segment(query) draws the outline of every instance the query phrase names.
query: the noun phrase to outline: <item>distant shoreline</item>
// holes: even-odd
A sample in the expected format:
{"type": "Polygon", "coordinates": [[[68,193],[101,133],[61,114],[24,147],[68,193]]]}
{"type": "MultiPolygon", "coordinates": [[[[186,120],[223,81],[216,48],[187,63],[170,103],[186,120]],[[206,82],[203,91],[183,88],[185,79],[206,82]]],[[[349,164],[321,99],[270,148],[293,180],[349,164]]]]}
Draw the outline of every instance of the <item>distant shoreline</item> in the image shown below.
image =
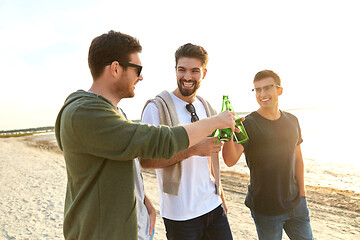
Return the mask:
{"type": "MultiPolygon", "coordinates": [[[[19,134],[23,134],[21,136],[32,135],[33,134],[45,132],[50,132],[55,131],[55,127],[53,126],[46,126],[44,127],[29,128],[21,129],[1,130],[0,131],[0,138],[5,136],[3,135],[6,135],[13,134],[17,136],[20,136],[19,134]]],[[[305,108],[300,108],[286,109],[282,111],[292,111],[308,109],[325,108],[323,107],[303,107],[305,108]]],[[[236,114],[243,116],[250,114],[253,111],[246,111],[242,112],[236,112],[236,114]]],[[[132,119],[129,121],[132,121],[138,123],[140,122],[140,119],[132,119]]]]}
{"type": "Polygon", "coordinates": [[[45,127],[29,128],[23,129],[5,130],[0,130],[0,138],[17,137],[32,135],[42,133],[53,132],[55,131],[55,127],[53,126],[47,126],[45,127]]]}

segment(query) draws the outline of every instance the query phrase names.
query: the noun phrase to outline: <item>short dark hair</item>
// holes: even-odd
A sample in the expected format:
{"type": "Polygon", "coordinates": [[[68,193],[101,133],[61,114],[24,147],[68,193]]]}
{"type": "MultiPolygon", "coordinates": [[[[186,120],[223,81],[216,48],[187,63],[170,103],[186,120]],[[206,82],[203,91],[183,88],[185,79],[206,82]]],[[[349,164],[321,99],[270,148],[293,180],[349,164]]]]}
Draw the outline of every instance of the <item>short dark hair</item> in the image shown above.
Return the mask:
{"type": "Polygon", "coordinates": [[[205,69],[207,65],[208,61],[208,54],[206,50],[202,47],[198,45],[190,44],[192,43],[188,43],[184,45],[179,47],[175,53],[175,57],[176,65],[177,67],[178,61],[181,57],[183,57],[196,58],[200,60],[202,64],[202,68],[205,69]]]}
{"type": "Polygon", "coordinates": [[[111,30],[109,32],[101,35],[93,39],[89,48],[88,59],[88,63],[92,76],[94,80],[102,74],[104,69],[106,65],[115,60],[126,62],[129,62],[130,54],[142,51],[142,47],[137,39],[129,35],[111,30]]]}
{"type": "Polygon", "coordinates": [[[281,80],[280,78],[274,71],[270,70],[263,70],[259,72],[255,75],[253,83],[254,82],[259,81],[266,78],[270,77],[274,79],[275,80],[275,84],[279,85],[280,87],[281,85],[281,80]]]}

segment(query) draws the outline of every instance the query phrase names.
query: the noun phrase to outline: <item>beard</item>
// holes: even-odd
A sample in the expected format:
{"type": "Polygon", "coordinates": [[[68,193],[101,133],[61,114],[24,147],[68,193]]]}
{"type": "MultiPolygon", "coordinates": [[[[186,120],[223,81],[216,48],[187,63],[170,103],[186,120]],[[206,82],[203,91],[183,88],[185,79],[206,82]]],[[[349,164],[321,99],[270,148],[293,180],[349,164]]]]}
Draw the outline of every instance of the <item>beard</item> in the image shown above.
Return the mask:
{"type": "Polygon", "coordinates": [[[190,96],[192,95],[198,90],[199,86],[199,82],[193,80],[187,81],[182,79],[178,81],[178,87],[180,91],[180,93],[184,96],[190,96]],[[190,82],[194,83],[194,85],[192,89],[183,88],[182,83],[185,82],[190,82]]]}

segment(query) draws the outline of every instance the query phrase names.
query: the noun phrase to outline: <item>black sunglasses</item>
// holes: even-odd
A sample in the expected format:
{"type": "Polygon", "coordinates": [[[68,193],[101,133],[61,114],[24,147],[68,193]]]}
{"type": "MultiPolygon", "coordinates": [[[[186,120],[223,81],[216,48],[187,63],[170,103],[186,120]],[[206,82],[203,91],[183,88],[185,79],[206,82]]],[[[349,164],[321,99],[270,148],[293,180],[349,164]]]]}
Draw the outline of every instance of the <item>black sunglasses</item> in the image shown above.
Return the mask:
{"type": "Polygon", "coordinates": [[[126,62],[123,62],[115,60],[114,61],[106,63],[106,65],[110,65],[113,63],[111,62],[117,61],[119,64],[120,65],[122,66],[133,67],[137,69],[137,71],[138,76],[139,78],[142,70],[142,66],[139,65],[126,62]]]}
{"type": "Polygon", "coordinates": [[[190,103],[186,105],[186,108],[189,113],[190,111],[191,117],[191,122],[194,122],[199,120],[199,118],[196,113],[195,111],[195,107],[190,103]]]}

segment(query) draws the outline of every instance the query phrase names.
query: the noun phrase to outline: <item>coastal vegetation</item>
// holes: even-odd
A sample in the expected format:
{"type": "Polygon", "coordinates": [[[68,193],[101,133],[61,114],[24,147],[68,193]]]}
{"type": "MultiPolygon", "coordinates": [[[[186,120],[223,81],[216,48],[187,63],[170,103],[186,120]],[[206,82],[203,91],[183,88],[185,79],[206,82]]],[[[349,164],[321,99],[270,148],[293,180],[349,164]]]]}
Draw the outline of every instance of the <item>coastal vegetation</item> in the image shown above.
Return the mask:
{"type": "Polygon", "coordinates": [[[30,135],[44,133],[50,132],[54,132],[54,126],[48,126],[44,127],[31,128],[23,129],[5,130],[0,130],[0,138],[17,137],[30,135]]]}

